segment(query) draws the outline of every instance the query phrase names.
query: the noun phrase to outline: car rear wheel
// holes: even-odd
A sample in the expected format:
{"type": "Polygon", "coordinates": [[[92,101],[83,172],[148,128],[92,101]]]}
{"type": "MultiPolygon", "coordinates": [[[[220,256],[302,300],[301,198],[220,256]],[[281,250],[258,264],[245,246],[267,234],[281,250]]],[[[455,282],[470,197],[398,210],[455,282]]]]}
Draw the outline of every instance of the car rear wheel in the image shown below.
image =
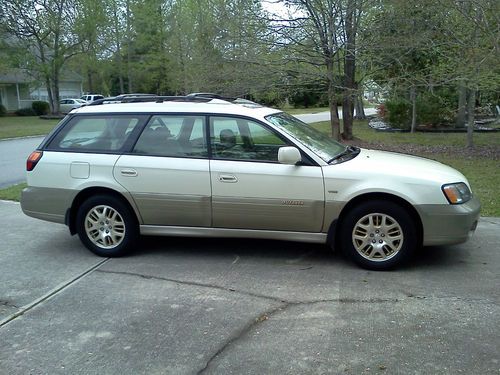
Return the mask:
{"type": "Polygon", "coordinates": [[[417,246],[417,231],[411,216],[406,209],[395,203],[386,201],[378,202],[365,202],[353,208],[346,216],[342,222],[340,229],[341,246],[344,253],[361,267],[374,270],[385,270],[392,269],[406,262],[414,252],[417,246]]]}
{"type": "Polygon", "coordinates": [[[134,215],[127,206],[119,199],[113,196],[101,195],[92,197],[84,201],[78,210],[76,219],[77,231],[80,239],[85,246],[97,255],[107,257],[116,257],[124,255],[132,248],[138,237],[139,232],[137,223],[134,215]]]}

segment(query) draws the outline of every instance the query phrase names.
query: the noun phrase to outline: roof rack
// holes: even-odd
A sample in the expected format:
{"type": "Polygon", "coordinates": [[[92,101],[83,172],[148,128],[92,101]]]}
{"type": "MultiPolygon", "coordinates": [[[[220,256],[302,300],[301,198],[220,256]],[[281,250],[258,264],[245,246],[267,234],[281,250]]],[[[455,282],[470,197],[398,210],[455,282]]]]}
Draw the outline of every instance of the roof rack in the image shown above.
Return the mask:
{"type": "Polygon", "coordinates": [[[90,106],[106,104],[129,103],[152,102],[160,103],[169,101],[170,102],[183,102],[206,103],[214,99],[226,101],[230,103],[260,106],[259,104],[245,99],[230,97],[226,97],[218,94],[210,93],[193,93],[183,96],[161,96],[153,94],[135,93],[137,94],[122,94],[117,96],[96,100],[87,105],[90,106]]]}

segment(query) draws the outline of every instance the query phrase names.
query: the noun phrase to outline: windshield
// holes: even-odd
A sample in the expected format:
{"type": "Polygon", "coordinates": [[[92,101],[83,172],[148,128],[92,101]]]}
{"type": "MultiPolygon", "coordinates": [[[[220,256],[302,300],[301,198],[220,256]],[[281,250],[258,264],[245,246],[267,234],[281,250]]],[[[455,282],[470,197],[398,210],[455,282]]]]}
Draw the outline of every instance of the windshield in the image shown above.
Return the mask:
{"type": "Polygon", "coordinates": [[[317,130],[309,125],[286,113],[279,113],[267,116],[266,115],[266,120],[279,128],[308,148],[320,157],[326,162],[328,162],[335,158],[337,155],[345,151],[346,147],[330,138],[325,134],[317,130]]]}

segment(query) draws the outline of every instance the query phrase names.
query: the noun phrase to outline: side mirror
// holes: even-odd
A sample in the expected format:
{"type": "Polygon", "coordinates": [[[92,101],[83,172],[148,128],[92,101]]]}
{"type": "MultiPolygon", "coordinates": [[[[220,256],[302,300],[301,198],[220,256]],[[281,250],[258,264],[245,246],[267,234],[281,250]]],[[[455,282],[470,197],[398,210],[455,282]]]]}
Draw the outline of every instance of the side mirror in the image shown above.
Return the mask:
{"type": "Polygon", "coordinates": [[[302,157],[299,150],[295,147],[288,146],[284,147],[280,147],[278,151],[278,161],[282,164],[295,165],[302,160],[302,157]]]}

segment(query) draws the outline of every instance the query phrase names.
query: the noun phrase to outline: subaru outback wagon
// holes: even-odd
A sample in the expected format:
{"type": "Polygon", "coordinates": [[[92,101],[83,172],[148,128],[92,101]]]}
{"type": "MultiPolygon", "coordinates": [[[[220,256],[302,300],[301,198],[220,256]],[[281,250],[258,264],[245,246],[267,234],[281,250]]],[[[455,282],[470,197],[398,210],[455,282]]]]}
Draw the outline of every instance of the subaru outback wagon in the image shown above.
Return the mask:
{"type": "Polygon", "coordinates": [[[420,246],[454,244],[466,241],[476,227],[481,205],[472,193],[467,179],[456,170],[437,162],[418,157],[358,148],[341,144],[288,114],[247,101],[214,98],[209,95],[189,95],[184,97],[129,97],[118,100],[104,99],[74,110],[51,132],[27,161],[27,186],[22,195],[22,209],[28,216],[68,225],[71,234],[77,233],[84,245],[97,255],[109,257],[120,256],[133,249],[140,235],[258,238],[323,243],[340,248],[360,266],[372,269],[389,269],[401,264],[420,246]]]}

